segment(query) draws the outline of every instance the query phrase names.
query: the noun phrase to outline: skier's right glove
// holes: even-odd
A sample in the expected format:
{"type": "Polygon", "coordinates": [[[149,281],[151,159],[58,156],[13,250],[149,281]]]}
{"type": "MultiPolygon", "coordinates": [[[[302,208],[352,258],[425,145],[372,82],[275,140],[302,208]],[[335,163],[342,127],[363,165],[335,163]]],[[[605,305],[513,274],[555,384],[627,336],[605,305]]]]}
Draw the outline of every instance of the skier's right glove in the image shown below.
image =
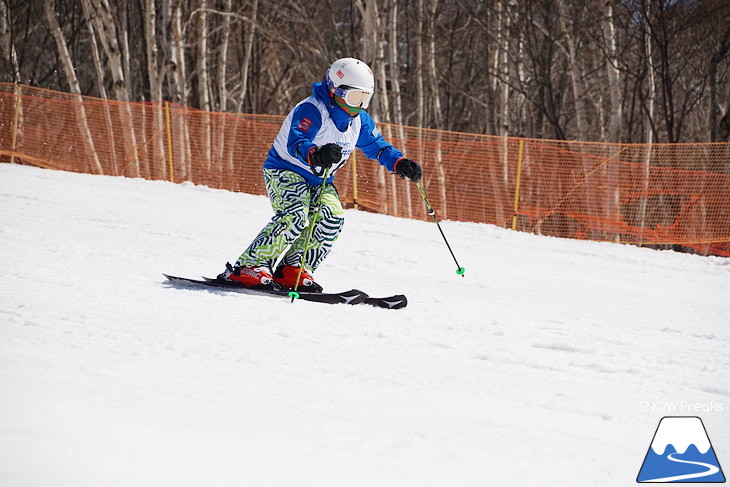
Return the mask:
{"type": "Polygon", "coordinates": [[[329,143],[318,147],[314,147],[310,150],[309,157],[309,163],[316,171],[319,167],[322,173],[336,163],[340,162],[342,155],[342,148],[338,145],[334,143],[329,143]]]}
{"type": "Polygon", "coordinates": [[[419,164],[412,160],[405,158],[397,160],[395,168],[395,173],[401,177],[402,179],[406,177],[410,178],[414,183],[418,183],[422,176],[422,170],[419,164]]]}

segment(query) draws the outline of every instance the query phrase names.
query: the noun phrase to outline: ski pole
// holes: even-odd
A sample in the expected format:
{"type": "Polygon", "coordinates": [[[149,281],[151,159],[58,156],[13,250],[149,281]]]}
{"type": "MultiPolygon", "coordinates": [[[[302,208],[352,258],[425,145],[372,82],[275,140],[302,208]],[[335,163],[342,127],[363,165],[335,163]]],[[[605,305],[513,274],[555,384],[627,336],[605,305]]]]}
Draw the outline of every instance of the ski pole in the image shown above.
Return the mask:
{"type": "Polygon", "coordinates": [[[426,206],[428,214],[432,217],[438,228],[444,241],[448,247],[449,251],[457,266],[456,273],[463,277],[465,273],[465,269],[459,265],[454,253],[449,244],[437,218],[434,210],[427,198],[422,184],[419,182],[415,184],[418,188],[426,206]]]}
{"type": "Polygon", "coordinates": [[[322,181],[315,205],[315,210],[308,228],[304,249],[301,256],[299,270],[294,288],[288,294],[291,298],[291,302],[293,303],[295,299],[299,298],[299,293],[297,292],[302,273],[306,262],[306,255],[309,248],[310,242],[313,234],[313,230],[321,209],[321,202],[330,168],[328,166],[324,172],[322,181]]]}

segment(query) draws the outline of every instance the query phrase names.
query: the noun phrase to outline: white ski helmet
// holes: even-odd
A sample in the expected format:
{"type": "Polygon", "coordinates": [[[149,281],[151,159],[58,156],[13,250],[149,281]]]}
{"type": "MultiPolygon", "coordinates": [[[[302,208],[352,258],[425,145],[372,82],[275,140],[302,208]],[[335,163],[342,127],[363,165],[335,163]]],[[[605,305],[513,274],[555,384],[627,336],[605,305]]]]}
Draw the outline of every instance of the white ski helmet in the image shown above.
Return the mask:
{"type": "Polygon", "coordinates": [[[346,104],[354,108],[367,108],[374,92],[374,77],[370,68],[362,61],[352,58],[343,58],[335,61],[328,70],[325,76],[325,81],[330,92],[342,98],[346,104]]]}

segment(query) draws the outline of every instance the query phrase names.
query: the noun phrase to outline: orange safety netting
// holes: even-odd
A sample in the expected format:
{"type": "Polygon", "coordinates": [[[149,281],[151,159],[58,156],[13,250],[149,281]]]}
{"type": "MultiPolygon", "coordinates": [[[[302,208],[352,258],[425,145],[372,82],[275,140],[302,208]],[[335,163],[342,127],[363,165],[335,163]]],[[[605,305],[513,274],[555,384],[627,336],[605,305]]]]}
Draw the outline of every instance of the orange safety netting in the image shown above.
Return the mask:
{"type": "MultiPolygon", "coordinates": [[[[666,244],[688,246],[706,253],[730,256],[730,143],[699,144],[615,144],[498,137],[379,124],[385,138],[423,165],[425,190],[440,219],[487,223],[545,235],[636,244],[666,244]]],[[[193,183],[252,194],[266,194],[260,168],[284,117],[280,116],[212,113],[165,103],[136,103],[116,102],[12,84],[0,84],[0,162],[15,162],[62,170],[193,183]]],[[[338,174],[336,183],[344,204],[400,217],[429,219],[418,189],[402,182],[358,151],[338,174]]]]}

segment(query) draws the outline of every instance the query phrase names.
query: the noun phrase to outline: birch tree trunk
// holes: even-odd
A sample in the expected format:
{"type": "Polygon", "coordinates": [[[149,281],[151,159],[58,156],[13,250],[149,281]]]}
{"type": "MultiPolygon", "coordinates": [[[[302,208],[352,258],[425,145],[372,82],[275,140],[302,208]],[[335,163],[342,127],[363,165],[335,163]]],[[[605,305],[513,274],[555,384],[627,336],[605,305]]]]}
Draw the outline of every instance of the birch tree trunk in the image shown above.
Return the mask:
{"type": "Polygon", "coordinates": [[[104,174],[102,167],[95,149],[82,97],[79,83],[64,36],[57,19],[52,0],[44,0],[44,5],[46,17],[57,48],[59,60],[64,72],[65,77],[73,94],[77,95],[77,101],[74,105],[75,113],[81,132],[80,136],[83,142],[87,157],[91,159],[93,169],[99,174],[104,174]]]}
{"type": "MultiPolygon", "coordinates": [[[[101,97],[104,99],[108,99],[105,81],[105,75],[104,68],[99,49],[93,22],[88,22],[87,20],[86,24],[90,37],[90,42],[92,49],[92,54],[94,62],[95,71],[97,76],[97,88],[101,97]]],[[[84,10],[85,19],[89,19],[91,15],[87,10],[88,6],[88,2],[82,2],[82,7],[84,10]]]]}
{"type": "MultiPolygon", "coordinates": [[[[374,98],[377,102],[378,112],[380,120],[387,123],[392,123],[389,95],[387,88],[386,64],[384,43],[380,41],[380,34],[378,34],[378,41],[376,44],[376,56],[375,65],[373,66],[377,81],[376,86],[376,97],[374,98]]],[[[385,23],[384,19],[377,23],[385,28],[385,23]]]]}
{"type": "MultiPolygon", "coordinates": [[[[644,142],[647,144],[654,144],[654,138],[655,103],[656,95],[656,73],[652,49],[652,38],[650,32],[646,31],[644,36],[645,44],[645,53],[648,71],[648,89],[645,127],[645,138],[644,142]]],[[[649,160],[647,159],[646,163],[648,167],[649,160]]]]}
{"type": "Polygon", "coordinates": [[[577,48],[574,34],[571,30],[572,24],[570,12],[567,7],[564,0],[560,0],[558,5],[560,12],[560,24],[565,40],[566,46],[564,49],[568,58],[572,90],[574,95],[575,113],[576,124],[580,141],[588,141],[588,135],[586,123],[587,118],[586,113],[584,91],[581,68],[580,68],[577,55],[577,48]]]}
{"type": "Polygon", "coordinates": [[[648,18],[645,18],[644,43],[644,53],[647,65],[648,73],[648,89],[645,123],[645,140],[644,179],[644,194],[640,204],[639,213],[639,219],[642,232],[646,225],[647,206],[649,197],[649,184],[650,166],[652,158],[654,137],[654,112],[656,92],[655,69],[652,48],[652,38],[648,22],[648,18]]]}
{"type": "Polygon", "coordinates": [[[252,56],[254,36],[255,36],[258,16],[259,3],[258,0],[253,0],[251,19],[249,26],[249,30],[245,40],[243,65],[241,67],[241,89],[238,106],[237,107],[237,112],[241,112],[245,104],[245,100],[248,93],[248,82],[249,72],[252,56]]]}
{"type": "MultiPolygon", "coordinates": [[[[615,19],[611,0],[598,0],[598,6],[602,14],[601,24],[605,54],[605,64],[610,100],[606,141],[617,143],[621,141],[621,125],[623,121],[623,112],[621,78],[617,48],[615,19]]],[[[609,161],[607,171],[608,184],[611,190],[607,192],[607,197],[605,214],[606,218],[617,218],[620,214],[620,205],[621,197],[619,169],[616,164],[609,161]]],[[[612,240],[620,242],[620,234],[616,233],[612,240]]],[[[610,154],[609,158],[614,158],[616,154],[610,154]]]]}
{"type": "Polygon", "coordinates": [[[443,112],[442,114],[440,91],[438,84],[438,74],[436,66],[436,35],[435,35],[437,11],[439,0],[432,0],[428,14],[428,29],[427,33],[428,45],[428,62],[429,84],[429,97],[432,101],[433,120],[437,129],[443,129],[444,125],[443,112]]]}
{"type": "Polygon", "coordinates": [[[362,18],[362,50],[363,54],[362,60],[372,68],[376,81],[376,95],[373,99],[373,105],[369,110],[376,122],[389,120],[388,103],[385,80],[384,51],[380,37],[382,23],[376,0],[354,0],[362,18]]]}
{"type": "Polygon", "coordinates": [[[186,79],[187,75],[185,59],[182,20],[182,0],[178,0],[172,8],[171,21],[171,64],[169,68],[172,90],[172,98],[174,102],[184,105],[188,105],[188,98],[186,86],[186,79]]]}
{"type": "MultiPolygon", "coordinates": [[[[575,117],[579,140],[583,142],[588,140],[587,120],[582,70],[579,64],[578,58],[575,25],[565,0],[559,0],[560,20],[560,27],[565,38],[565,46],[561,46],[568,59],[571,83],[573,94],[575,110],[575,117]]],[[[583,189],[586,211],[596,217],[601,217],[600,206],[593,188],[586,184],[583,189]]],[[[581,155],[581,163],[583,170],[583,178],[588,179],[595,169],[593,159],[581,155]]]]}
{"type": "Polygon", "coordinates": [[[379,25],[378,6],[376,0],[355,0],[355,3],[361,15],[363,24],[362,31],[362,35],[363,61],[370,66],[374,68],[377,55],[377,48],[379,41],[379,25]]]}
{"type": "MultiPolygon", "coordinates": [[[[229,51],[231,15],[224,15],[222,20],[220,49],[218,61],[217,80],[218,102],[217,111],[225,112],[227,108],[228,95],[227,86],[228,50],[229,51]]],[[[220,165],[221,169],[220,174],[222,178],[226,178],[226,170],[232,167],[231,151],[226,151],[226,133],[227,119],[225,116],[216,127],[214,136],[215,142],[216,158],[220,165]]],[[[225,0],[224,8],[226,13],[232,12],[232,0],[225,0]]],[[[223,185],[223,179],[218,183],[223,185]]]]}
{"type": "Polygon", "coordinates": [[[208,16],[207,12],[208,4],[208,0],[201,0],[200,12],[198,19],[198,32],[197,30],[198,39],[196,61],[196,72],[198,80],[197,86],[199,107],[203,110],[210,111],[211,107],[209,92],[208,48],[208,16]]]}
{"type": "MultiPolygon", "coordinates": [[[[391,105],[392,107],[392,121],[396,124],[397,130],[397,136],[400,141],[405,141],[405,134],[403,125],[402,102],[400,83],[400,58],[398,46],[398,0],[389,0],[389,19],[388,46],[389,50],[391,90],[390,97],[393,101],[391,105]]],[[[407,203],[406,215],[409,219],[413,217],[413,211],[411,193],[411,184],[405,185],[405,199],[407,203]]]]}
{"type": "Polygon", "coordinates": [[[720,104],[718,100],[718,65],[727,57],[730,50],[730,27],[728,27],[721,40],[718,48],[711,57],[710,62],[709,80],[710,90],[710,98],[709,102],[710,106],[709,115],[710,137],[710,142],[715,142],[720,141],[720,123],[719,125],[720,104]]]}
{"type": "Polygon", "coordinates": [[[71,92],[77,95],[81,95],[80,85],[76,73],[63,33],[58,22],[54,8],[54,4],[53,0],[44,0],[44,6],[46,17],[58,51],[58,58],[69,86],[71,92]]]}
{"type": "Polygon", "coordinates": [[[424,127],[425,121],[424,64],[424,49],[423,45],[424,35],[423,25],[424,17],[424,0],[418,0],[417,5],[416,21],[417,25],[416,44],[416,64],[417,86],[417,126],[420,128],[424,127]]]}
{"type": "Polygon", "coordinates": [[[499,128],[499,135],[503,137],[504,142],[503,151],[503,179],[505,183],[508,183],[509,152],[508,139],[510,133],[509,120],[510,120],[509,113],[510,108],[509,103],[510,92],[509,81],[511,76],[509,63],[510,43],[510,39],[506,34],[509,30],[511,26],[510,15],[508,11],[511,3],[507,0],[499,2],[501,8],[498,12],[501,27],[500,32],[500,44],[498,52],[502,53],[499,62],[499,71],[502,77],[499,104],[500,121],[499,128]]]}
{"type": "MultiPolygon", "coordinates": [[[[383,52],[380,46],[379,23],[380,19],[376,0],[354,0],[362,19],[362,54],[361,59],[374,70],[374,75],[377,75],[377,96],[373,98],[373,105],[371,109],[373,118],[378,121],[387,116],[387,100],[379,100],[385,89],[384,66],[377,66],[379,56],[383,52]]],[[[394,185],[392,180],[386,181],[384,169],[378,167],[378,199],[384,203],[383,212],[397,211],[397,189],[394,185]],[[388,182],[390,187],[388,190],[388,182]]]]}
{"type": "MultiPolygon", "coordinates": [[[[185,106],[189,105],[189,95],[187,81],[188,76],[183,33],[183,0],[172,0],[171,9],[171,63],[169,70],[173,94],[172,100],[185,106]]],[[[191,180],[192,176],[190,138],[188,125],[182,117],[178,117],[173,123],[178,147],[176,154],[176,162],[181,171],[180,176],[181,180],[191,180]]]]}
{"type": "Polygon", "coordinates": [[[118,39],[116,24],[111,13],[107,0],[81,0],[84,4],[84,12],[91,16],[86,21],[94,23],[96,33],[102,44],[107,59],[109,71],[112,77],[113,83],[114,96],[117,101],[129,101],[127,90],[122,55],[122,51],[118,39]]]}
{"type": "MultiPolygon", "coordinates": [[[[388,44],[389,50],[391,91],[390,97],[393,101],[392,106],[392,122],[400,126],[403,124],[402,101],[400,83],[400,57],[398,51],[398,0],[389,0],[389,12],[390,16],[389,23],[389,37],[388,44]]],[[[401,140],[404,138],[402,134],[399,134],[401,140]]]]}
{"type": "Polygon", "coordinates": [[[730,102],[728,102],[725,108],[723,117],[720,120],[718,124],[718,139],[721,141],[727,140],[730,135],[730,102]]]}
{"type": "MultiPolygon", "coordinates": [[[[102,60],[94,27],[94,23],[87,21],[86,24],[89,32],[90,42],[97,80],[97,86],[101,97],[106,100],[108,97],[106,86],[104,64],[102,60]]],[[[119,175],[118,169],[116,149],[116,141],[111,112],[110,105],[105,103],[104,110],[107,132],[107,142],[109,149],[109,154],[112,171],[112,175],[119,175]]],[[[82,2],[82,7],[84,10],[84,15],[87,20],[91,17],[90,12],[87,11],[88,6],[88,2],[82,2]]]]}
{"type": "Polygon", "coordinates": [[[164,180],[168,179],[167,173],[168,169],[164,140],[165,129],[163,113],[162,96],[162,71],[159,66],[158,54],[157,23],[157,15],[156,0],[145,0],[144,19],[144,25],[147,59],[147,72],[150,88],[150,99],[154,104],[145,108],[152,110],[152,132],[149,136],[153,137],[152,144],[152,176],[164,180]]]}
{"type": "MultiPolygon", "coordinates": [[[[496,97],[497,93],[501,93],[502,63],[502,57],[503,35],[502,31],[503,13],[503,4],[502,0],[495,0],[495,13],[493,17],[494,27],[494,32],[496,32],[496,45],[493,54],[491,65],[491,70],[493,75],[491,78],[492,87],[491,91],[496,97]]],[[[487,124],[487,128],[491,125],[494,129],[492,133],[497,134],[501,133],[501,124],[498,120],[500,112],[496,105],[495,110],[486,115],[491,118],[491,122],[487,124]]]]}
{"type": "Polygon", "coordinates": [[[147,60],[147,74],[150,86],[150,97],[151,101],[156,102],[162,101],[162,91],[161,72],[159,68],[158,55],[158,48],[156,22],[157,15],[156,0],[145,0],[144,28],[145,33],[147,60]]]}
{"type": "MultiPolygon", "coordinates": [[[[509,10],[511,7],[510,0],[499,0],[497,7],[497,24],[499,28],[497,47],[495,51],[495,59],[496,71],[500,80],[499,84],[498,113],[498,135],[502,137],[502,163],[501,180],[496,174],[492,174],[490,169],[490,178],[496,194],[498,194],[509,185],[509,166],[510,162],[509,137],[510,128],[509,123],[509,114],[510,80],[511,76],[509,63],[510,41],[508,34],[511,27],[511,19],[509,10]]],[[[495,198],[495,211],[499,221],[507,221],[505,208],[501,198],[495,198]]],[[[506,188],[506,194],[510,194],[510,188],[506,188]]]]}
{"type": "Polygon", "coordinates": [[[2,57],[0,60],[0,67],[7,70],[12,73],[13,82],[18,83],[21,81],[17,55],[10,19],[10,11],[6,1],[0,0],[0,54],[2,57]]]}
{"type": "MultiPolygon", "coordinates": [[[[222,20],[223,24],[221,28],[222,32],[218,65],[217,81],[218,87],[218,111],[223,112],[227,111],[227,98],[228,100],[227,83],[228,56],[230,37],[230,25],[231,23],[229,15],[225,15],[222,20]]],[[[225,12],[231,12],[232,8],[232,0],[225,0],[225,12]]]]}
{"type": "MultiPolygon", "coordinates": [[[[437,12],[439,0],[431,0],[430,7],[428,13],[428,28],[427,32],[428,48],[429,97],[432,103],[433,120],[436,129],[441,130],[444,128],[444,119],[441,104],[440,88],[438,82],[438,73],[436,65],[436,26],[437,12]]],[[[446,178],[444,165],[442,155],[441,132],[438,132],[438,138],[434,153],[433,161],[436,166],[431,168],[437,175],[439,186],[439,195],[441,199],[441,219],[448,219],[448,209],[446,193],[446,178]]]]}
{"type": "MultiPolygon", "coordinates": [[[[131,57],[129,43],[129,27],[128,4],[128,0],[116,0],[121,3],[117,4],[117,9],[123,13],[120,15],[121,19],[119,38],[121,42],[121,53],[123,64],[123,70],[126,81],[125,85],[126,91],[126,100],[133,101],[134,99],[131,78],[132,74],[131,67],[131,57]]],[[[103,1],[108,2],[108,0],[103,1]]]]}
{"type": "MultiPolygon", "coordinates": [[[[159,43],[160,49],[162,53],[159,65],[160,71],[160,78],[163,83],[166,77],[169,76],[169,67],[171,56],[171,41],[170,36],[171,32],[172,4],[172,0],[159,0],[159,24],[160,30],[159,43]]],[[[169,80],[168,78],[167,100],[169,101],[170,93],[169,80]]]]}
{"type": "MultiPolygon", "coordinates": [[[[118,38],[116,24],[109,7],[108,0],[83,0],[85,14],[89,15],[86,22],[94,22],[95,31],[100,40],[106,56],[109,70],[112,76],[115,98],[119,101],[128,101],[128,93],[123,62],[123,55],[118,38]]],[[[124,139],[126,167],[131,167],[133,177],[140,177],[140,164],[137,143],[134,128],[134,121],[130,105],[122,102],[118,107],[124,139]]]]}
{"type": "MultiPolygon", "coordinates": [[[[198,42],[196,56],[196,66],[197,82],[198,102],[201,109],[206,112],[210,112],[211,108],[209,89],[208,48],[208,0],[201,0],[198,21],[198,42]]],[[[202,131],[201,135],[203,148],[203,161],[207,170],[210,170],[212,162],[211,145],[211,126],[209,113],[202,114],[202,131]]]]}
{"type": "Polygon", "coordinates": [[[610,98],[610,107],[607,138],[609,142],[620,142],[621,136],[621,127],[623,116],[621,77],[617,49],[615,17],[614,16],[611,0],[598,0],[603,9],[602,29],[606,51],[606,64],[605,62],[610,98]]]}

